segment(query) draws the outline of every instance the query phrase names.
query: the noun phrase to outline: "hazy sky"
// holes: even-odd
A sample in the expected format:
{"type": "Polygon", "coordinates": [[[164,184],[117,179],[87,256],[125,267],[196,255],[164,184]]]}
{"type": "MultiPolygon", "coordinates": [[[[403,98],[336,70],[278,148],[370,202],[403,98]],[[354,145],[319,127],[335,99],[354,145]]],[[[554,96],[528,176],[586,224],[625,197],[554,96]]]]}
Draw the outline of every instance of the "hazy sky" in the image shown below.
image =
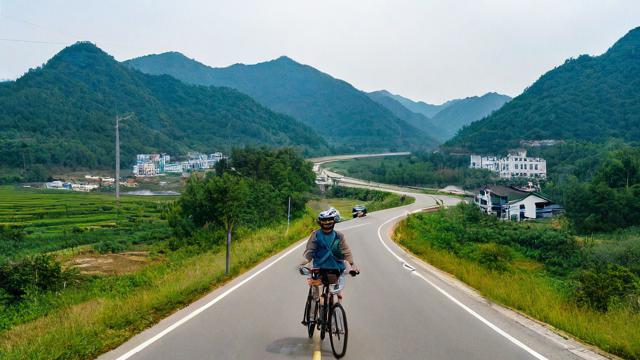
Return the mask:
{"type": "Polygon", "coordinates": [[[31,67],[39,66],[64,47],[78,40],[92,41],[119,60],[163,51],[179,51],[210,66],[227,66],[234,63],[255,63],[286,55],[302,63],[308,64],[367,91],[385,89],[415,99],[432,103],[494,91],[515,96],[545,72],[572,57],[582,54],[599,55],[629,30],[640,25],[640,0],[522,0],[435,1],[431,0],[276,0],[182,1],[0,0],[0,79],[14,79],[31,67]]]}

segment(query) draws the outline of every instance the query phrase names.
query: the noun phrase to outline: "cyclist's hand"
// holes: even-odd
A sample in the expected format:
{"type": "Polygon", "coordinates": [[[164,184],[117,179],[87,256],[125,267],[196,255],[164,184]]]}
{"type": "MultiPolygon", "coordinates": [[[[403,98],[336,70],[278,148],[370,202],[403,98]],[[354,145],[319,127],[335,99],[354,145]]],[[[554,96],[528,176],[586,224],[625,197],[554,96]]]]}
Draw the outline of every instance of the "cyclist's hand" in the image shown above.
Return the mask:
{"type": "Polygon", "coordinates": [[[354,277],[359,274],[360,274],[360,272],[358,268],[354,266],[352,266],[351,270],[349,272],[350,275],[354,277]]]}
{"type": "Polygon", "coordinates": [[[303,266],[297,265],[299,266],[296,266],[297,271],[301,274],[299,275],[304,275],[304,273],[303,266]]]}

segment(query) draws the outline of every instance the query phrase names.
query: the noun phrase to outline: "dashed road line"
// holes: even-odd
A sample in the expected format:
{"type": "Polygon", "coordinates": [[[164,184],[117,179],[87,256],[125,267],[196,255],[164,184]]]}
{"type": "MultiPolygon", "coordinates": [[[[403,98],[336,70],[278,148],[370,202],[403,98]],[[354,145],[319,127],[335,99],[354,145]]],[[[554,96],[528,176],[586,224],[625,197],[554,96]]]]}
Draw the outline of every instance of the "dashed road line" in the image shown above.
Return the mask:
{"type": "MultiPolygon", "coordinates": [[[[431,281],[417,271],[413,270],[411,273],[426,282],[454,303],[496,332],[537,359],[542,360],[548,360],[548,359],[515,338],[477,313],[431,281]]],[[[396,259],[402,263],[405,268],[409,266],[405,260],[394,252],[384,241],[381,232],[382,227],[392,221],[405,216],[406,215],[400,215],[387,220],[378,227],[378,236],[381,243],[396,259]]]]}

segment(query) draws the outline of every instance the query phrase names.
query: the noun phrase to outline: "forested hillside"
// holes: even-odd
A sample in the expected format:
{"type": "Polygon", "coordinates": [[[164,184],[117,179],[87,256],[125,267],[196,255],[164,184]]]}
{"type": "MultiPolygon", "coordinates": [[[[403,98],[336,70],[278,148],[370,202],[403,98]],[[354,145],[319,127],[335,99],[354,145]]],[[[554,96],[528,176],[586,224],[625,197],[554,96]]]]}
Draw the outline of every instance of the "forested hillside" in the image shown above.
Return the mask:
{"type": "Polygon", "coordinates": [[[264,107],[249,97],[232,89],[187,85],[168,76],[151,76],[125,67],[91,43],[82,42],[64,49],[40,68],[32,70],[14,82],[5,82],[0,85],[0,168],[28,170],[37,166],[73,168],[105,168],[114,166],[114,120],[116,113],[132,112],[136,115],[121,126],[122,166],[129,166],[138,152],[166,152],[172,155],[181,155],[190,150],[208,152],[229,150],[233,147],[248,145],[294,146],[308,154],[320,154],[328,151],[326,142],[310,128],[290,117],[276,113],[264,107]]]}
{"type": "Polygon", "coordinates": [[[444,130],[436,125],[433,120],[420,113],[413,112],[407,108],[394,98],[385,90],[378,91],[367,93],[370,98],[386,108],[399,118],[404,120],[415,127],[431,134],[439,141],[443,142],[449,138],[444,130]]]}
{"type": "Polygon", "coordinates": [[[562,65],[548,72],[521,94],[484,120],[473,123],[462,130],[460,134],[446,144],[448,148],[486,153],[498,153],[518,146],[521,140],[557,139],[564,140],[585,140],[595,142],[603,142],[610,138],[617,138],[627,141],[640,141],[640,27],[632,30],[619,40],[605,53],[599,56],[582,55],[577,58],[568,60],[562,65]]]}
{"type": "Polygon", "coordinates": [[[420,130],[395,116],[387,109],[370,99],[367,94],[355,88],[347,82],[334,78],[310,66],[301,64],[287,57],[281,57],[274,60],[253,65],[238,64],[224,68],[212,68],[186,57],[179,53],[172,52],[156,55],[150,55],[126,61],[126,65],[150,74],[167,74],[188,83],[231,87],[251,96],[264,105],[276,111],[288,114],[305,123],[327,139],[337,152],[358,152],[433,148],[437,142],[432,135],[420,130]]]}
{"type": "Polygon", "coordinates": [[[507,102],[512,99],[508,96],[492,92],[481,96],[475,96],[457,100],[454,103],[440,111],[432,118],[433,124],[445,132],[446,139],[450,139],[464,126],[476,121],[480,120],[486,116],[499,109],[507,102]]]}
{"type": "Polygon", "coordinates": [[[417,127],[431,133],[439,140],[443,142],[451,138],[464,126],[481,119],[498,109],[512,98],[508,96],[492,92],[484,95],[451,100],[441,105],[432,105],[421,102],[415,102],[384,90],[369,93],[370,98],[384,106],[400,118],[417,127]]]}
{"type": "Polygon", "coordinates": [[[383,90],[380,92],[397,101],[412,112],[418,113],[430,118],[434,117],[437,113],[445,109],[449,106],[454,104],[458,99],[451,100],[439,105],[429,104],[422,101],[415,101],[402,96],[401,95],[393,94],[385,90],[383,90]]]}

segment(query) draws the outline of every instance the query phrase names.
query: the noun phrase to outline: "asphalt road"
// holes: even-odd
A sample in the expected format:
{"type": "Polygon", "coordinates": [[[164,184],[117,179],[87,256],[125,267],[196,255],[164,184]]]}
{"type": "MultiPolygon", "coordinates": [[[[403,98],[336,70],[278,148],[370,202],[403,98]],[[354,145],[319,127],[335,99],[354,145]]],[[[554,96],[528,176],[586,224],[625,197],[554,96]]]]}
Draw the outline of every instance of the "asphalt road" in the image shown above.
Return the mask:
{"type": "MultiPolygon", "coordinates": [[[[371,213],[367,217],[339,223],[336,229],[343,231],[353,251],[355,261],[362,273],[356,278],[348,277],[343,302],[349,323],[349,343],[345,359],[577,359],[595,355],[570,342],[566,342],[542,327],[531,326],[532,322],[488,302],[451,279],[413,259],[388,238],[393,224],[411,211],[436,205],[436,197],[428,195],[414,195],[418,199],[413,205],[371,213]]],[[[317,350],[323,358],[333,358],[328,337],[320,344],[319,339],[307,339],[306,328],[300,324],[307,289],[305,278],[297,273],[296,266],[301,259],[303,248],[301,241],[233,281],[139,335],[112,352],[102,355],[102,359],[310,359],[317,350]]],[[[452,204],[459,200],[449,197],[437,197],[446,204],[452,204]]]]}

